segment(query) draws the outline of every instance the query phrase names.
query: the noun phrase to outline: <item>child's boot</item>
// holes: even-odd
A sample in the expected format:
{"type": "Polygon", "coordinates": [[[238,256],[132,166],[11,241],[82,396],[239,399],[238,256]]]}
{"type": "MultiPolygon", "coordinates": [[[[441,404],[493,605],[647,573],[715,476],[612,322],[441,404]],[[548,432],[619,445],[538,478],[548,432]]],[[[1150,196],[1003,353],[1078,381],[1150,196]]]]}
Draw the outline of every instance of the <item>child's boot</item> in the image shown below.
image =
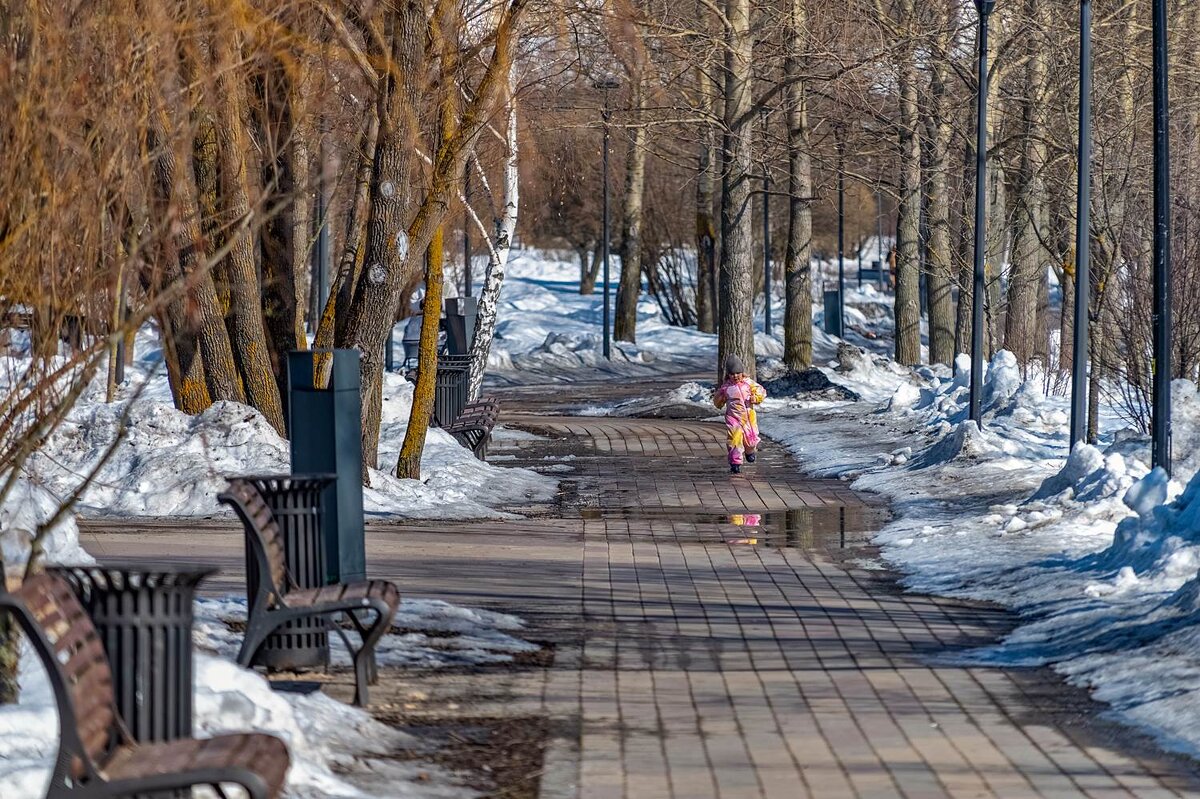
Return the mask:
{"type": "Polygon", "coordinates": [[[730,468],[731,474],[735,475],[740,474],[741,470],[741,466],[738,464],[732,464],[730,468]]]}
{"type": "Polygon", "coordinates": [[[756,462],[756,452],[748,452],[745,457],[746,462],[752,464],[756,462]]]}

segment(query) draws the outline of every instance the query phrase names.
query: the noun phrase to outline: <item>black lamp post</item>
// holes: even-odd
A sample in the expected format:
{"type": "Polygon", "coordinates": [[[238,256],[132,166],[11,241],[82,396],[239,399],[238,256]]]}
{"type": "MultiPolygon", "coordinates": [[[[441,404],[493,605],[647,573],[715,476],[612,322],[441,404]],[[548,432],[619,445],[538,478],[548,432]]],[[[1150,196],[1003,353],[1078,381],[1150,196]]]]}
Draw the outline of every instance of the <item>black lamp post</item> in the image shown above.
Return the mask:
{"type": "Polygon", "coordinates": [[[1090,206],[1091,110],[1091,0],[1081,0],[1080,15],[1080,77],[1076,249],[1075,274],[1075,307],[1074,312],[1070,443],[1071,449],[1087,436],[1087,389],[1089,330],[1090,282],[1089,264],[1090,230],[1089,218],[1090,206]]]}
{"type": "MultiPolygon", "coordinates": [[[[762,178],[762,205],[764,280],[764,333],[769,336],[772,332],[772,319],[771,315],[772,295],[772,277],[770,223],[770,175],[765,156],[764,155],[762,178]]],[[[764,149],[765,150],[769,123],[767,111],[764,107],[762,114],[764,149]]]]}
{"type": "Polygon", "coordinates": [[[985,218],[987,134],[986,120],[988,89],[988,20],[995,7],[995,0],[975,0],[979,20],[978,33],[978,86],[977,109],[975,220],[974,243],[974,265],[972,301],[972,338],[969,418],[981,426],[983,352],[984,304],[986,291],[985,274],[986,222],[985,218]]]}
{"type": "Polygon", "coordinates": [[[595,82],[595,87],[604,91],[605,105],[602,113],[603,127],[603,210],[602,214],[603,306],[602,323],[603,327],[602,346],[602,354],[605,359],[611,359],[610,259],[610,210],[609,189],[610,109],[610,91],[620,86],[617,81],[611,78],[595,82]]]}
{"type": "MultiPolygon", "coordinates": [[[[762,330],[769,336],[770,332],[770,172],[767,168],[767,161],[763,159],[762,166],[762,282],[763,304],[762,330]]],[[[765,129],[767,124],[767,114],[762,114],[762,124],[765,129]]]]}
{"type": "Polygon", "coordinates": [[[1153,277],[1154,282],[1152,319],[1154,352],[1152,418],[1152,465],[1171,472],[1171,448],[1170,397],[1171,363],[1170,341],[1171,337],[1170,252],[1170,207],[1168,109],[1167,11],[1166,0],[1153,0],[1153,23],[1154,230],[1153,241],[1154,258],[1153,277]]]}
{"type": "Polygon", "coordinates": [[[844,337],[845,307],[844,240],[844,196],[845,182],[844,159],[844,132],[838,127],[837,132],[838,170],[838,308],[837,333],[838,337],[844,337]]]}

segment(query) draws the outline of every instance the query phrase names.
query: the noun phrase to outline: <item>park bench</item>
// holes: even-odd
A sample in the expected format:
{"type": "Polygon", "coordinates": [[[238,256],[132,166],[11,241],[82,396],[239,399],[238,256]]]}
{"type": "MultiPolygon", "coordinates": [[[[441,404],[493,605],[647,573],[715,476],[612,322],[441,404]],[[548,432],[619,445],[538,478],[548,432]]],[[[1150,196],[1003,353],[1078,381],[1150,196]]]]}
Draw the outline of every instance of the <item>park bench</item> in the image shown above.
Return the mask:
{"type": "Polygon", "coordinates": [[[499,402],[495,398],[489,397],[465,405],[461,413],[449,424],[439,425],[461,444],[470,449],[477,458],[485,461],[488,445],[493,431],[499,420],[499,402]]]}
{"type": "Polygon", "coordinates": [[[290,763],[286,744],[274,736],[256,733],[228,734],[206,739],[187,738],[160,742],[135,743],[115,705],[113,675],[98,633],[67,580],[44,573],[30,577],[14,592],[0,592],[0,609],[13,613],[45,668],[55,696],[61,741],[46,799],[105,799],[210,786],[223,798],[221,784],[242,786],[252,799],[274,799],[280,795],[290,763]]]}
{"type": "Polygon", "coordinates": [[[218,496],[218,501],[231,506],[243,522],[248,546],[259,569],[260,578],[255,595],[249,598],[247,631],[237,659],[240,665],[248,666],[270,634],[294,619],[323,618],[330,632],[341,635],[352,655],[355,673],[355,705],[365,706],[368,702],[368,683],[375,681],[373,654],[378,641],[390,626],[400,601],[399,592],[393,583],[380,580],[369,580],[320,586],[315,588],[298,588],[288,571],[282,534],[278,523],[259,490],[248,480],[235,478],[230,481],[228,490],[218,496]],[[359,635],[360,643],[357,649],[336,619],[345,617],[359,635]],[[367,624],[358,613],[373,614],[375,619],[367,624]]]}

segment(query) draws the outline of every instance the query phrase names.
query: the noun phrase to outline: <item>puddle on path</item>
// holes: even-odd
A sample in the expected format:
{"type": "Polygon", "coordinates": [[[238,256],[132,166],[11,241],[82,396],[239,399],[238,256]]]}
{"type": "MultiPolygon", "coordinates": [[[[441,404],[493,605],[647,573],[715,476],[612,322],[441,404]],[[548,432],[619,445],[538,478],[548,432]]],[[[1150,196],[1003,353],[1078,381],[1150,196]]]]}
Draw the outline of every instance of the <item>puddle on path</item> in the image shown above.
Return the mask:
{"type": "Polygon", "coordinates": [[[684,509],[579,508],[581,518],[592,520],[639,520],[647,522],[644,530],[630,528],[630,535],[639,538],[669,537],[681,541],[724,543],[735,546],[750,546],[819,550],[858,548],[869,544],[872,536],[888,519],[887,509],[870,506],[832,506],[819,508],[809,507],[779,512],[730,514],[692,511],[684,509]]]}

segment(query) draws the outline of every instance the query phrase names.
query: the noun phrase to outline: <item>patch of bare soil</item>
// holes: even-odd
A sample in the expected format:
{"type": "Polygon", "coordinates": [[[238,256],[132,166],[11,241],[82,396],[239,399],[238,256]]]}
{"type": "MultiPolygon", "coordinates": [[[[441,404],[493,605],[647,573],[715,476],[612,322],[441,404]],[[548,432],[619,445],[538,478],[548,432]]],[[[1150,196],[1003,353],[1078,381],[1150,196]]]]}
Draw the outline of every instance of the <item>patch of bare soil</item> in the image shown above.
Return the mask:
{"type": "Polygon", "coordinates": [[[431,718],[423,716],[418,719],[395,713],[378,713],[379,720],[405,731],[437,742],[436,751],[415,751],[408,755],[402,753],[396,758],[432,763],[462,775],[465,784],[482,792],[487,799],[537,799],[546,749],[550,736],[550,724],[546,719],[537,717],[498,718],[494,717],[431,718]]]}

